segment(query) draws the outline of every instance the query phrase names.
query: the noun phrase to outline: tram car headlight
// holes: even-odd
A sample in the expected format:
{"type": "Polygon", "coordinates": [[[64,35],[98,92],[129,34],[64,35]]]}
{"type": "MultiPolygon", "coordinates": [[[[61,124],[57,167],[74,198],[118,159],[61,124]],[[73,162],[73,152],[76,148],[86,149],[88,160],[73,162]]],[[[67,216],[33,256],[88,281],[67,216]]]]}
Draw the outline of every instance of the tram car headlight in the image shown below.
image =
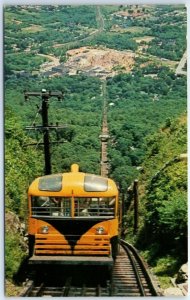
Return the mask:
{"type": "Polygon", "coordinates": [[[40,229],[40,233],[45,234],[47,234],[49,231],[49,227],[47,226],[42,226],[40,229]]]}
{"type": "Polygon", "coordinates": [[[96,230],[96,234],[101,235],[106,234],[106,232],[104,228],[105,227],[100,226],[102,227],[97,227],[96,230]]]}

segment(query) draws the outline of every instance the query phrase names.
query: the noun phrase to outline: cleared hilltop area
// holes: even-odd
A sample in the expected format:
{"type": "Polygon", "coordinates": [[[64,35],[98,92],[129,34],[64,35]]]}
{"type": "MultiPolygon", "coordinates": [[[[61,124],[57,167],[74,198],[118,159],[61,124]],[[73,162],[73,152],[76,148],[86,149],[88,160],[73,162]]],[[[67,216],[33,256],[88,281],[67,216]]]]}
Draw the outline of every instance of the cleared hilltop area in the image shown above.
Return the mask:
{"type": "Polygon", "coordinates": [[[37,76],[49,77],[80,74],[80,73],[101,78],[112,77],[120,73],[129,73],[138,65],[141,67],[150,65],[165,66],[175,70],[186,49],[186,43],[181,47],[181,42],[184,37],[185,31],[182,30],[186,24],[186,11],[184,7],[180,6],[164,8],[161,6],[149,6],[130,5],[126,6],[110,6],[106,7],[102,6],[92,7],[78,6],[76,10],[70,6],[21,6],[17,7],[11,6],[6,8],[5,15],[6,22],[5,27],[5,45],[6,63],[8,76],[39,77],[37,76]]]}

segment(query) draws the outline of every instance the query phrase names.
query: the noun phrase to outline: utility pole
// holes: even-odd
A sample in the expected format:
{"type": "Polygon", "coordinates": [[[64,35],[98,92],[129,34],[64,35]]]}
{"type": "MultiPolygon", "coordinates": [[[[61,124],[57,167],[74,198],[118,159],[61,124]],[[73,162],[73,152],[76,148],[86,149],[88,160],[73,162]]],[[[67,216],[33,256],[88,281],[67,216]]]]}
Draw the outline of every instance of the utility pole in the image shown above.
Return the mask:
{"type": "Polygon", "coordinates": [[[134,182],[133,188],[134,202],[134,234],[136,234],[138,229],[138,182],[137,178],[134,182]]]}
{"type": "Polygon", "coordinates": [[[60,100],[64,97],[63,96],[62,92],[55,92],[47,91],[43,88],[41,92],[30,92],[24,91],[24,96],[26,101],[29,100],[29,97],[41,97],[42,104],[41,108],[42,122],[42,126],[34,126],[36,125],[26,127],[27,131],[32,129],[37,130],[42,130],[43,134],[44,153],[45,165],[45,175],[51,174],[51,161],[50,148],[49,131],[50,129],[54,129],[56,130],[61,128],[65,128],[67,126],[60,126],[56,125],[56,126],[49,125],[48,118],[48,111],[49,103],[48,105],[49,99],[49,98],[54,97],[55,97],[59,100],[60,100]]]}

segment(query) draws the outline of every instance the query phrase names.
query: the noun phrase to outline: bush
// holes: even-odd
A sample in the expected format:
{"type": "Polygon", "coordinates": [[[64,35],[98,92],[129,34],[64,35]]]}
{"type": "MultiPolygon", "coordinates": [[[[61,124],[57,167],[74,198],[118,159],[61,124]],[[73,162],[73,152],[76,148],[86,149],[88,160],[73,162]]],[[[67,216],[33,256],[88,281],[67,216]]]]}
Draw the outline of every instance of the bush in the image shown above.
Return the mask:
{"type": "Polygon", "coordinates": [[[23,247],[22,247],[19,234],[8,232],[10,233],[6,233],[5,240],[5,271],[6,279],[12,279],[14,275],[18,270],[21,263],[26,255],[25,251],[23,251],[23,247]]]}

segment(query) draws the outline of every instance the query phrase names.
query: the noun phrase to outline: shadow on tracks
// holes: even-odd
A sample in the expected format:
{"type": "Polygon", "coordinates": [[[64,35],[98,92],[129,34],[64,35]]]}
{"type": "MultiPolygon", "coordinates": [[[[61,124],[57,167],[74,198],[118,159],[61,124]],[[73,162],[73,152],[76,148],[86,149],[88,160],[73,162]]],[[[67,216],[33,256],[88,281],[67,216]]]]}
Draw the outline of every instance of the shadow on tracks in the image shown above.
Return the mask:
{"type": "Polygon", "coordinates": [[[101,286],[106,286],[107,280],[109,280],[111,275],[110,276],[110,271],[107,267],[103,266],[72,266],[74,265],[68,266],[53,266],[49,265],[47,266],[39,266],[33,270],[35,275],[34,275],[36,283],[43,281],[47,285],[60,286],[64,285],[68,278],[72,278],[72,285],[76,286],[80,286],[84,284],[87,286],[95,285],[97,284],[101,284],[101,286]]]}

